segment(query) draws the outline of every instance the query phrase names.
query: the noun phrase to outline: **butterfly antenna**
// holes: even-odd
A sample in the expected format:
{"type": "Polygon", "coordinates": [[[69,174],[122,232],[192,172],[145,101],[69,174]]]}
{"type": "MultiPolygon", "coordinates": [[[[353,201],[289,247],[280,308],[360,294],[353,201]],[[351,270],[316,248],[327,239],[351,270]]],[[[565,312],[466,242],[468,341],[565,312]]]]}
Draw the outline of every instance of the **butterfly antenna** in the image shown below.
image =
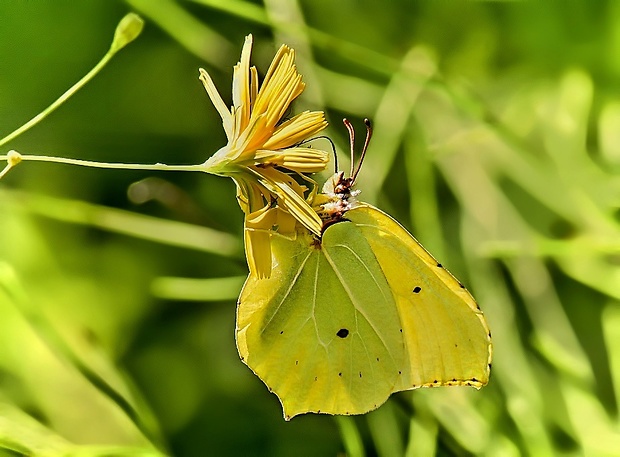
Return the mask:
{"type": "Polygon", "coordinates": [[[331,145],[334,158],[334,169],[335,169],[334,173],[337,173],[338,171],[338,158],[335,145],[331,138],[324,136],[323,138],[327,139],[331,145]]]}
{"type": "Polygon", "coordinates": [[[334,174],[338,172],[338,159],[336,151],[336,148],[334,143],[330,137],[324,135],[318,136],[303,141],[298,144],[303,144],[319,139],[324,139],[328,141],[330,143],[334,157],[335,170],[334,174]]]}
{"type": "Polygon", "coordinates": [[[354,173],[352,172],[351,178],[351,182],[355,184],[356,178],[360,171],[369,145],[370,140],[372,136],[372,128],[371,123],[369,119],[365,118],[364,122],[366,126],[367,132],[364,144],[360,158],[358,163],[357,168],[354,173]]]}
{"type": "Polygon", "coordinates": [[[348,119],[344,118],[343,122],[348,131],[350,140],[350,144],[351,164],[351,169],[350,176],[353,175],[354,169],[354,144],[355,136],[354,129],[351,123],[348,119]]]}

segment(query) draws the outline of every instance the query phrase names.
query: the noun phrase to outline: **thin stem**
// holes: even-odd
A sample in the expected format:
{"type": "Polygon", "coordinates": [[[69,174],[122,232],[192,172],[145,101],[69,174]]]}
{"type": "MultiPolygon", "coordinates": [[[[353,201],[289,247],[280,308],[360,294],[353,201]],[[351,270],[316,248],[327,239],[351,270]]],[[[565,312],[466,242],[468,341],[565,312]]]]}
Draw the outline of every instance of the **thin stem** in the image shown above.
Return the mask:
{"type": "MultiPolygon", "coordinates": [[[[82,87],[90,81],[96,74],[100,72],[103,68],[117,52],[137,37],[142,29],[143,21],[137,15],[130,13],[122,19],[117,27],[113,41],[109,49],[101,60],[83,77],[43,111],[4,138],[0,140],[0,147],[9,142],[38,123],[50,114],[82,87]]],[[[4,169],[3,173],[9,170],[4,169]]]]}
{"type": "Polygon", "coordinates": [[[50,114],[96,75],[110,60],[113,56],[115,52],[108,51],[98,64],[94,67],[83,77],[75,84],[44,110],[29,121],[8,135],[0,141],[0,146],[2,146],[15,138],[37,124],[50,114]]]}
{"type": "MultiPolygon", "coordinates": [[[[116,169],[141,170],[174,171],[207,171],[203,164],[185,165],[169,165],[160,163],[152,164],[111,163],[68,158],[38,155],[20,155],[21,161],[29,161],[50,162],[89,167],[95,168],[116,169]]],[[[12,167],[10,162],[0,174],[0,178],[12,167]]],[[[0,160],[9,160],[9,155],[2,155],[0,160]]]]}
{"type": "Polygon", "coordinates": [[[4,168],[0,173],[0,179],[2,179],[8,172],[14,166],[10,163],[7,163],[7,164],[4,168]]]}

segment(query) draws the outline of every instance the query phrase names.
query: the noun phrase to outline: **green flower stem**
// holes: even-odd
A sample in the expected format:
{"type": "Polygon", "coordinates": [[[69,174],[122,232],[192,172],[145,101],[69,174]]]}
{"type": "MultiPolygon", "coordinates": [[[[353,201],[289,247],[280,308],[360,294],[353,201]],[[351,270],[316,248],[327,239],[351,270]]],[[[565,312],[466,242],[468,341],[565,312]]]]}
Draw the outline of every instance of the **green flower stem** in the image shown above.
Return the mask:
{"type": "Polygon", "coordinates": [[[0,155],[0,160],[7,160],[10,162],[0,175],[0,178],[13,166],[22,161],[27,161],[50,162],[96,168],[115,169],[138,170],[165,171],[207,171],[203,164],[187,165],[167,165],[162,163],[148,164],[116,163],[101,162],[77,159],[38,155],[22,155],[13,150],[8,155],[0,155]],[[14,159],[17,154],[18,158],[14,159]]]}

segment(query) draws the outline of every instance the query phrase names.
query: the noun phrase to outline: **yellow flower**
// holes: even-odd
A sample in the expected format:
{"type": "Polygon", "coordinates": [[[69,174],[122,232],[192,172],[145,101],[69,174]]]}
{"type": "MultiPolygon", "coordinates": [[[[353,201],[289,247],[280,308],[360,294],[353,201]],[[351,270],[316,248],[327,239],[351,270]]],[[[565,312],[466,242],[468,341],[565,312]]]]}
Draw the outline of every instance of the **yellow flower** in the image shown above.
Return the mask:
{"type": "Polygon", "coordinates": [[[231,177],[237,185],[237,199],[245,215],[244,239],[250,272],[261,277],[269,277],[271,269],[270,237],[275,233],[294,236],[297,221],[314,233],[320,236],[322,223],[320,218],[309,204],[316,192],[315,183],[302,174],[321,172],[328,162],[328,154],[322,150],[301,146],[304,141],[312,137],[327,126],[323,111],[305,111],[286,121],[280,122],[293,100],[303,92],[305,86],[294,64],[294,50],[282,45],[273,60],[260,88],[256,68],[250,65],[252,38],[250,34],[245,40],[240,61],[234,68],[232,93],[233,105],[229,110],[207,72],[200,68],[200,77],[210,98],[221,117],[228,142],[203,164],[204,171],[218,175],[231,177]],[[297,182],[291,174],[309,183],[311,189],[297,182]]]}

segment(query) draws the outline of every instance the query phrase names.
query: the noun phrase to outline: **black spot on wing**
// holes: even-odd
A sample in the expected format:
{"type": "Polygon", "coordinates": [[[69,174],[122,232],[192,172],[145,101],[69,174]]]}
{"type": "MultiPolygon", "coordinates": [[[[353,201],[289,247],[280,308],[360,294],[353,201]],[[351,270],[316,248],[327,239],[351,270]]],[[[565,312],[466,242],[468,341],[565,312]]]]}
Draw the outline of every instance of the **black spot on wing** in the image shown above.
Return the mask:
{"type": "Polygon", "coordinates": [[[342,338],[346,338],[349,334],[349,330],[345,328],[341,328],[336,334],[338,337],[342,338]]]}
{"type": "Polygon", "coordinates": [[[422,290],[421,287],[417,286],[411,291],[416,294],[417,294],[422,290]]]}
{"type": "Polygon", "coordinates": [[[437,267],[442,268],[443,268],[443,267],[441,263],[437,263],[437,267]]]}

